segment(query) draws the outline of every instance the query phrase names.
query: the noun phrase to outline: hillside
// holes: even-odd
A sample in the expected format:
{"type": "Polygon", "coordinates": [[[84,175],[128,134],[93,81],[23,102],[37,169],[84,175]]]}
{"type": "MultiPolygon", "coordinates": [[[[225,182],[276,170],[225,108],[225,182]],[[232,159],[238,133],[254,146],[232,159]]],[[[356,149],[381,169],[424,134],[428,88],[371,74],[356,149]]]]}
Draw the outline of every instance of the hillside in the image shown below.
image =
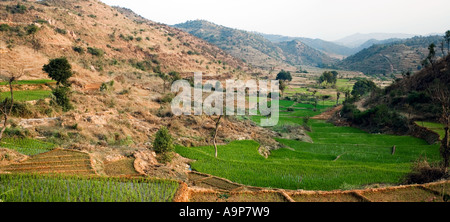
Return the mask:
{"type": "MultiPolygon", "coordinates": [[[[363,50],[354,55],[348,57],[338,64],[341,68],[351,70],[364,72],[366,74],[381,74],[385,75],[390,74],[395,74],[410,70],[413,71],[417,70],[421,68],[421,62],[428,54],[428,46],[432,43],[438,45],[442,40],[442,36],[430,36],[426,37],[414,37],[409,39],[396,41],[389,43],[381,44],[377,44],[363,50]]],[[[436,56],[442,56],[442,54],[438,48],[436,48],[436,56]]]]}
{"type": "Polygon", "coordinates": [[[355,33],[355,34],[339,39],[335,41],[334,42],[341,45],[352,48],[357,48],[364,44],[365,43],[370,40],[376,40],[380,41],[390,39],[396,38],[399,39],[405,39],[414,37],[414,35],[401,33],[369,33],[365,34],[359,33],[355,33]]]}
{"type": "Polygon", "coordinates": [[[306,44],[298,40],[294,40],[287,42],[282,42],[275,44],[283,50],[283,54],[286,62],[294,66],[298,64],[306,64],[318,67],[321,67],[336,63],[338,60],[330,57],[326,55],[322,52],[314,49],[306,44]]]}
{"type": "Polygon", "coordinates": [[[444,129],[437,123],[442,120],[442,115],[448,95],[450,91],[450,72],[449,68],[450,62],[450,55],[444,59],[439,59],[432,67],[431,65],[417,72],[410,75],[405,75],[403,79],[398,79],[389,86],[383,89],[374,90],[367,95],[361,97],[353,98],[345,103],[340,116],[344,118],[351,125],[357,126],[371,132],[385,132],[397,134],[407,134],[427,140],[431,144],[440,139],[438,133],[431,133],[416,125],[416,121],[423,121],[430,122],[437,125],[438,130],[444,129]],[[434,91],[439,88],[441,91],[434,91]]]}
{"type": "Polygon", "coordinates": [[[435,84],[439,83],[445,86],[450,86],[450,56],[448,56],[444,59],[440,59],[435,66],[435,71],[430,66],[415,73],[409,77],[397,80],[397,81],[380,93],[375,95],[366,101],[367,106],[373,106],[381,104],[385,104],[389,107],[401,112],[406,113],[412,118],[418,120],[427,120],[438,121],[441,113],[441,109],[440,105],[433,102],[432,97],[429,90],[435,88],[435,84]]]}
{"type": "Polygon", "coordinates": [[[356,53],[354,49],[344,46],[331,42],[320,39],[316,39],[301,37],[291,37],[279,35],[267,34],[260,34],[263,36],[267,39],[275,43],[294,41],[292,40],[298,40],[313,48],[322,52],[326,54],[331,57],[340,59],[353,54],[356,53]]]}
{"type": "Polygon", "coordinates": [[[3,60],[14,60],[14,64],[24,60],[30,70],[30,77],[41,78],[45,76],[41,70],[44,63],[50,58],[64,56],[71,61],[77,74],[74,78],[85,84],[89,82],[99,82],[108,78],[103,77],[93,78],[105,73],[134,72],[153,72],[158,69],[164,72],[174,71],[185,73],[196,71],[201,71],[213,74],[229,74],[240,68],[245,69],[245,64],[241,61],[236,59],[214,46],[188,34],[168,26],[148,21],[140,21],[129,18],[117,10],[97,1],[50,1],[26,2],[22,4],[28,9],[25,14],[6,12],[6,7],[16,5],[18,2],[2,2],[1,9],[1,23],[7,24],[11,27],[9,32],[1,32],[1,42],[2,50],[8,50],[3,60]],[[34,35],[24,35],[26,27],[32,24],[38,25],[39,29],[34,35]],[[97,56],[86,53],[89,47],[101,53],[97,56]],[[222,61],[226,65],[225,69],[218,61],[222,61]],[[73,51],[76,46],[81,52],[73,51]],[[33,57],[33,61],[26,61],[33,57]]]}
{"type": "Polygon", "coordinates": [[[293,66],[302,65],[307,65],[316,66],[324,61],[330,62],[334,60],[323,53],[319,52],[313,48],[304,46],[295,48],[297,49],[286,51],[284,46],[290,43],[284,43],[276,44],[268,40],[259,34],[230,28],[218,25],[202,20],[196,20],[176,25],[175,26],[209,42],[218,46],[235,57],[240,58],[253,65],[264,68],[281,67],[286,66],[287,63],[293,66]],[[314,55],[314,58],[305,59],[305,55],[314,55]]]}
{"type": "MultiPolygon", "coordinates": [[[[166,126],[179,144],[188,145],[209,144],[209,135],[215,120],[201,116],[189,117],[177,117],[172,115],[169,102],[173,97],[167,84],[163,87],[163,80],[156,75],[160,72],[167,73],[173,71],[179,72],[182,78],[192,76],[197,70],[205,73],[204,79],[247,78],[252,70],[244,63],[215,46],[187,33],[171,27],[143,19],[129,10],[111,7],[96,0],[77,1],[73,0],[48,0],[35,2],[11,1],[0,1],[1,28],[0,37],[2,77],[25,72],[20,80],[35,80],[33,81],[20,81],[14,87],[16,96],[23,96],[16,99],[18,110],[14,112],[11,120],[14,124],[9,132],[15,132],[32,140],[38,138],[60,147],[78,149],[88,151],[101,160],[112,153],[123,155],[141,149],[148,151],[155,134],[161,126],[166,126]],[[69,80],[72,85],[70,100],[75,108],[65,113],[50,97],[51,91],[45,84],[50,77],[41,69],[52,58],[66,57],[72,67],[73,75],[69,80]],[[37,94],[32,97],[26,95],[37,94]]],[[[218,141],[241,139],[255,139],[259,137],[276,145],[268,134],[272,133],[246,121],[223,120],[224,129],[218,136],[218,141]]],[[[1,86],[3,91],[9,88],[1,86]]]]}

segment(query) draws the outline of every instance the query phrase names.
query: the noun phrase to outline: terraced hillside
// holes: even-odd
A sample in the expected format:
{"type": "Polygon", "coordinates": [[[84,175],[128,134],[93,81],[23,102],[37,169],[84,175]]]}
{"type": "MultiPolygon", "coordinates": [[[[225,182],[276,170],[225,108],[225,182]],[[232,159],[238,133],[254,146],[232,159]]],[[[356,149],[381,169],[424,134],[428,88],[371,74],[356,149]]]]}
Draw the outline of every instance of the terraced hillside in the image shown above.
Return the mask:
{"type": "Polygon", "coordinates": [[[90,175],[96,174],[92,167],[90,158],[89,154],[81,152],[68,150],[56,149],[51,151],[34,156],[27,160],[23,162],[6,166],[0,168],[0,171],[3,171],[13,173],[29,173],[62,174],[90,175]]]}
{"type": "MultiPolygon", "coordinates": [[[[179,146],[176,151],[187,158],[197,160],[191,164],[194,170],[226,178],[234,182],[259,187],[272,187],[288,189],[327,190],[360,188],[376,184],[400,184],[404,175],[410,171],[413,161],[424,155],[431,162],[439,160],[439,145],[428,145],[425,141],[409,136],[400,136],[377,134],[371,134],[352,127],[338,127],[323,120],[310,120],[308,124],[312,132],[307,132],[313,142],[305,142],[292,139],[277,138],[286,148],[271,151],[270,157],[265,158],[258,153],[259,144],[253,141],[235,141],[218,148],[218,159],[214,158],[214,148],[210,146],[188,148],[179,146]],[[392,146],[396,146],[396,151],[393,155],[392,146]]],[[[303,123],[303,116],[313,114],[313,106],[306,104],[288,104],[294,102],[282,101],[280,106],[292,106],[300,108],[294,112],[282,111],[279,125],[275,129],[281,132],[289,125],[303,123]]]]}

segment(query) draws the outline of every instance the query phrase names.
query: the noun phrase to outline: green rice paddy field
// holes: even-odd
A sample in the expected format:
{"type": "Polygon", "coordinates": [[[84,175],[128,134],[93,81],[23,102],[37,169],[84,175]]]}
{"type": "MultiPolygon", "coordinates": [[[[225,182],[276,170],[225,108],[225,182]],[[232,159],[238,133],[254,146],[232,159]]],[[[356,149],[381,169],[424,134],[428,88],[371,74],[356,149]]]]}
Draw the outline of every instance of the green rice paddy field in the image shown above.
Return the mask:
{"type": "MultiPolygon", "coordinates": [[[[348,189],[358,188],[371,184],[397,184],[401,182],[403,176],[411,170],[412,163],[420,157],[425,157],[430,161],[439,161],[439,145],[429,145],[423,140],[408,136],[399,136],[379,134],[370,134],[358,129],[350,127],[338,127],[321,120],[310,120],[309,125],[313,130],[307,134],[312,138],[313,143],[284,139],[276,139],[287,147],[272,151],[271,155],[266,159],[258,153],[259,144],[254,141],[236,141],[218,147],[218,159],[214,158],[214,148],[210,146],[189,148],[180,146],[176,147],[176,151],[183,156],[198,161],[192,162],[192,169],[201,172],[229,179],[235,182],[253,186],[290,189],[323,190],[348,189]],[[395,144],[396,152],[392,155],[392,148],[395,144]]],[[[280,101],[280,118],[279,125],[288,124],[302,124],[303,116],[312,116],[326,110],[327,106],[318,107],[318,111],[314,112],[311,104],[298,104],[288,101],[280,101]],[[293,112],[282,111],[287,107],[295,107],[293,112]]],[[[255,116],[251,118],[258,124],[261,117],[255,116]]]]}
{"type": "Polygon", "coordinates": [[[0,200],[4,202],[172,202],[179,183],[175,181],[139,178],[134,179],[118,178],[94,177],[89,178],[85,177],[71,176],[48,176],[28,174],[0,174],[0,200]]]}

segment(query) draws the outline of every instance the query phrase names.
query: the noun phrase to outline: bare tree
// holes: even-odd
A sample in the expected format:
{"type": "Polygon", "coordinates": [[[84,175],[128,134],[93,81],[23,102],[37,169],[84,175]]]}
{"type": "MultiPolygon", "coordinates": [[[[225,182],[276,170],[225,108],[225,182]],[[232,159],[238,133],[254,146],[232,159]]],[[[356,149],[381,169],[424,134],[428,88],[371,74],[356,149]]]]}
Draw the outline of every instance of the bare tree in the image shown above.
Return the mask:
{"type": "Polygon", "coordinates": [[[0,129],[0,141],[3,137],[3,134],[7,127],[9,117],[10,117],[14,104],[14,97],[13,82],[17,80],[24,75],[24,70],[25,69],[21,68],[16,70],[8,72],[10,73],[8,77],[6,77],[6,79],[8,83],[9,88],[10,96],[5,98],[2,103],[0,109],[0,115],[4,121],[3,124],[0,129]]]}
{"type": "Polygon", "coordinates": [[[446,171],[449,166],[450,151],[449,144],[449,137],[450,115],[450,89],[446,84],[439,82],[435,82],[429,89],[429,94],[431,95],[433,102],[440,105],[442,109],[442,112],[440,117],[440,121],[444,126],[445,135],[441,142],[440,151],[442,157],[444,162],[444,168],[446,171]]]}
{"type": "Polygon", "coordinates": [[[217,158],[218,154],[217,144],[216,143],[216,139],[218,131],[219,125],[220,127],[220,122],[223,116],[224,115],[219,115],[218,119],[215,122],[215,130],[213,134],[213,143],[215,150],[215,158],[217,158]]]}

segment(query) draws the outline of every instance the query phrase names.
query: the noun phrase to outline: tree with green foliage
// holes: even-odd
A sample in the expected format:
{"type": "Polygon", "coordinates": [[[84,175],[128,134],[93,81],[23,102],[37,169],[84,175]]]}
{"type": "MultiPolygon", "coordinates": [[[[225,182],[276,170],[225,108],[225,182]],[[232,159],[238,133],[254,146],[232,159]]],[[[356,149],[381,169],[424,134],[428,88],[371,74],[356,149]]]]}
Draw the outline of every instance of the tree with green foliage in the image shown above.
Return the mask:
{"type": "Polygon", "coordinates": [[[323,95],[319,98],[321,98],[323,102],[323,107],[325,104],[324,105],[325,100],[327,100],[332,97],[329,95],[323,95]]]}
{"type": "Polygon", "coordinates": [[[155,138],[153,142],[153,148],[156,153],[161,154],[172,152],[174,149],[173,139],[169,132],[169,130],[164,126],[162,126],[157,132],[155,136],[155,138]]]}
{"type": "Polygon", "coordinates": [[[354,84],[353,89],[351,93],[352,96],[358,97],[366,94],[376,89],[377,88],[376,84],[372,81],[367,79],[360,79],[354,84]]]}
{"type": "Polygon", "coordinates": [[[62,57],[61,58],[51,59],[49,63],[43,66],[43,72],[44,70],[47,74],[48,72],[49,77],[56,81],[57,81],[57,85],[70,86],[70,84],[68,80],[73,74],[71,70],[71,66],[67,59],[68,58],[62,57]]]}
{"type": "Polygon", "coordinates": [[[335,85],[337,82],[338,72],[334,71],[326,71],[319,77],[318,82],[320,84],[324,83],[329,84],[335,85]]]}
{"type": "Polygon", "coordinates": [[[66,86],[58,86],[54,88],[52,88],[52,93],[54,97],[54,101],[61,107],[64,112],[66,112],[74,108],[70,101],[70,94],[71,92],[70,87],[66,86]]]}
{"type": "Polygon", "coordinates": [[[281,70],[277,75],[276,80],[288,81],[292,81],[292,77],[290,72],[289,71],[281,70]]]}
{"type": "Polygon", "coordinates": [[[54,97],[54,100],[65,112],[73,109],[69,96],[71,91],[70,88],[70,84],[68,80],[73,74],[70,63],[68,61],[65,57],[60,57],[62,58],[51,59],[49,63],[43,66],[43,71],[48,72],[49,77],[56,81],[57,81],[56,87],[53,87],[48,84],[45,84],[52,89],[52,93],[54,97]]]}
{"type": "Polygon", "coordinates": [[[422,64],[425,68],[426,67],[430,64],[431,64],[431,66],[434,70],[434,65],[436,53],[436,49],[435,51],[436,45],[433,43],[431,43],[428,48],[429,52],[427,57],[426,57],[423,62],[422,60],[422,64]]]}

